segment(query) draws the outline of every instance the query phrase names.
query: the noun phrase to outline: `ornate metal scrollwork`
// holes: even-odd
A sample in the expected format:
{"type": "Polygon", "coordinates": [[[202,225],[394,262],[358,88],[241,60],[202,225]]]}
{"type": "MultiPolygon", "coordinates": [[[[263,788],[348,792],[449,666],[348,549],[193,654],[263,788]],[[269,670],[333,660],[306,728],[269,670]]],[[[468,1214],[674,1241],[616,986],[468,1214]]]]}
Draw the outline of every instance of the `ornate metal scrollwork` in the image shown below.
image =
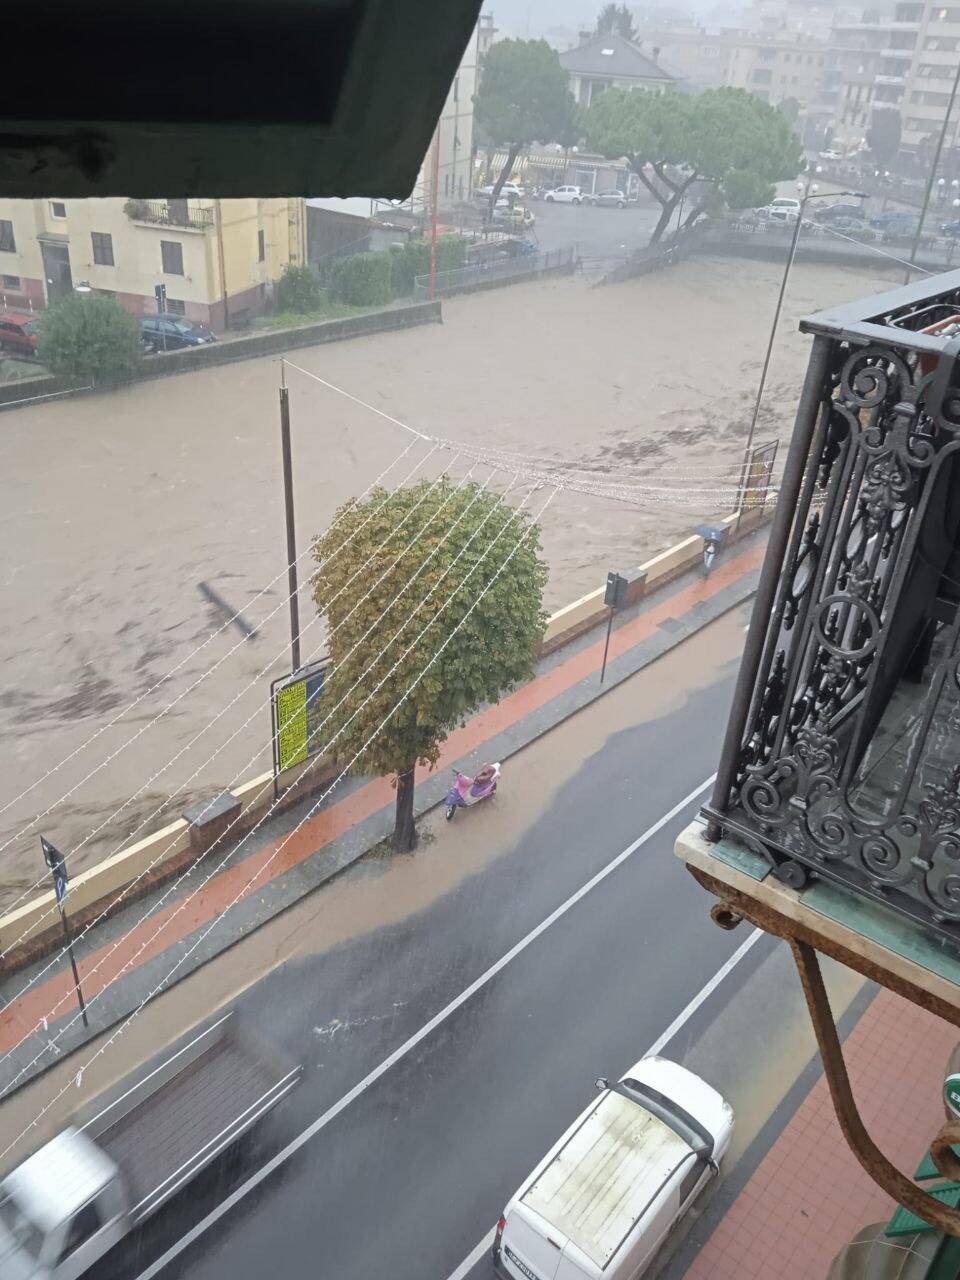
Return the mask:
{"type": "Polygon", "coordinates": [[[836,879],[960,940],[960,579],[953,590],[951,572],[960,577],[960,511],[952,527],[944,514],[960,445],[960,392],[911,347],[911,341],[891,324],[891,342],[855,346],[839,335],[820,396],[822,432],[807,461],[807,478],[780,574],[781,587],[768,624],[768,636],[740,747],[734,786],[721,820],[797,885],[807,873],[836,879]],[[945,711],[946,689],[953,701],[945,711]]]}

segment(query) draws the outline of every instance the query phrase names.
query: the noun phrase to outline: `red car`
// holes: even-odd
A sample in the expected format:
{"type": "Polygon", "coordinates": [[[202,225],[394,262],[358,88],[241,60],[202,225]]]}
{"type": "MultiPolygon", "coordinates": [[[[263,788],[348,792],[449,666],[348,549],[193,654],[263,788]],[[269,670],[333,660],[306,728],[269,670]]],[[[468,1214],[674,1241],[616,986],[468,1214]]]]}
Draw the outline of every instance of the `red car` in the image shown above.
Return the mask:
{"type": "Polygon", "coordinates": [[[39,335],[39,326],[37,317],[29,313],[19,313],[8,311],[0,311],[0,349],[26,359],[35,358],[39,335]]]}

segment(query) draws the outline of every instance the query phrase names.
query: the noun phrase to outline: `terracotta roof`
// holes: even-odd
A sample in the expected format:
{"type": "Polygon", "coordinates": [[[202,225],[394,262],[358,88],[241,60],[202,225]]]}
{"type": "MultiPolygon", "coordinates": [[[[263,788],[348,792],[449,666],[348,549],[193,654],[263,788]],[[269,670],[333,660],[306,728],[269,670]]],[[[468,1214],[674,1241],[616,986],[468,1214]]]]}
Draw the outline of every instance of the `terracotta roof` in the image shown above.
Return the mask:
{"type": "Polygon", "coordinates": [[[673,82],[678,79],[645,54],[638,46],[616,34],[598,35],[586,43],[560,53],[559,57],[562,66],[568,73],[673,82]]]}

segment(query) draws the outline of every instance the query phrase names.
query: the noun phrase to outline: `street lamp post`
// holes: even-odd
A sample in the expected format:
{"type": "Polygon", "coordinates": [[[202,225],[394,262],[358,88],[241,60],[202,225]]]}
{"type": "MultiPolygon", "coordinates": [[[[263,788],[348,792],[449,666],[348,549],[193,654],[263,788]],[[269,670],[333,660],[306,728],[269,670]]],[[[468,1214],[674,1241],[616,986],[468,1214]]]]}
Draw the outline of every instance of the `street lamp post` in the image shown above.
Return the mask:
{"type": "Polygon", "coordinates": [[[761,404],[781,310],[789,275],[794,261],[806,206],[811,200],[839,196],[847,196],[863,200],[867,193],[852,191],[828,192],[820,193],[815,185],[809,179],[804,190],[804,183],[797,183],[798,193],[803,191],[775,308],[743,456],[737,508],[737,515],[743,514],[751,455],[761,404]]]}

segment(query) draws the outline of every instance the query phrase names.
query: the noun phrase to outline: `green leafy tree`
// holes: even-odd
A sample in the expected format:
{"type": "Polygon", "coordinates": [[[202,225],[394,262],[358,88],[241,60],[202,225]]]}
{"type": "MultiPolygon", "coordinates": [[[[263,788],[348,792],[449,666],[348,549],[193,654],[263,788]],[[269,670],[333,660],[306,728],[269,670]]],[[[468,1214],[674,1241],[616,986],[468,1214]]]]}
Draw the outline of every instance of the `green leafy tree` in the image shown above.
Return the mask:
{"type": "Polygon", "coordinates": [[[895,109],[874,110],[871,124],[867,132],[867,143],[873,156],[875,163],[886,168],[895,163],[900,151],[902,130],[900,112],[895,109]]]}
{"type": "Polygon", "coordinates": [[[692,225],[712,204],[741,202],[749,188],[758,204],[772,197],[774,183],[797,176],[802,166],[802,147],[780,111],[743,90],[724,88],[694,95],[634,93],[615,89],[608,90],[590,107],[585,123],[588,145],[610,158],[624,157],[662,209],[649,243],[658,243],[688,192],[694,197],[687,206],[684,228],[692,225]]]}
{"type": "Polygon", "coordinates": [[[331,668],[323,696],[329,719],[321,731],[336,762],[346,764],[361,752],[353,767],[357,772],[395,774],[397,794],[394,847],[405,852],[416,844],[413,810],[416,765],[434,765],[447,734],[481,704],[498,700],[510,687],[532,675],[536,650],[546,621],[541,599],[548,572],[539,555],[539,529],[500,497],[474,484],[456,485],[446,479],[431,487],[429,480],[391,492],[375,488],[364,501],[342,506],[329,530],[315,541],[314,599],[329,623],[331,668]]]}
{"type": "Polygon", "coordinates": [[[633,16],[626,4],[617,5],[610,0],[599,12],[595,29],[597,35],[617,34],[629,41],[634,41],[638,35],[633,16]]]}
{"type": "Polygon", "coordinates": [[[522,149],[533,141],[548,142],[569,135],[572,121],[576,119],[576,103],[567,86],[567,76],[560,64],[557,52],[542,40],[505,39],[494,44],[484,56],[475,107],[476,122],[494,145],[508,149],[506,161],[494,185],[489,208],[493,209],[522,149]]]}
{"type": "Polygon", "coordinates": [[[121,381],[136,374],[141,364],[140,332],[138,323],[116,300],[106,295],[71,293],[54,304],[39,317],[38,357],[56,375],[90,378],[96,385],[121,381]]]}
{"type": "Polygon", "coordinates": [[[308,314],[320,308],[323,298],[323,287],[317,274],[309,265],[297,266],[288,262],[284,268],[277,285],[277,305],[279,311],[300,314],[308,314]]]}

